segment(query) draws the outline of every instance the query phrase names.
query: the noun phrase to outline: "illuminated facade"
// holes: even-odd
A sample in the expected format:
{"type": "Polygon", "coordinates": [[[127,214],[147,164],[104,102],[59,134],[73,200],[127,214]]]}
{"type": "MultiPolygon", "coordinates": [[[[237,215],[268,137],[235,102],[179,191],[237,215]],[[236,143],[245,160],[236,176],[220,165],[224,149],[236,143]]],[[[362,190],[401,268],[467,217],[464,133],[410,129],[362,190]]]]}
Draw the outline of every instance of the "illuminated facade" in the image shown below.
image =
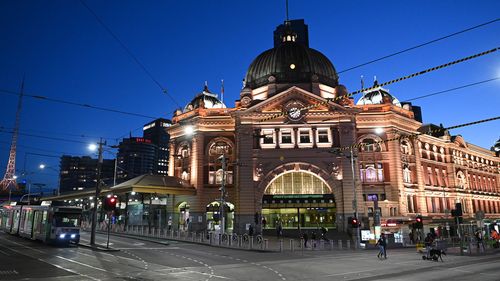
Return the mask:
{"type": "Polygon", "coordinates": [[[244,86],[234,107],[228,108],[207,87],[183,109],[175,112],[169,132],[171,137],[170,146],[169,175],[184,179],[196,188],[197,196],[171,196],[167,205],[181,227],[193,230],[218,229],[221,195],[220,187],[224,182],[226,192],[224,209],[227,230],[242,233],[250,223],[260,232],[264,221],[266,228],[275,228],[279,223],[285,229],[305,229],[323,226],[349,232],[348,219],[357,212],[365,228],[372,227],[376,201],[381,215],[382,225],[393,225],[395,231],[417,215],[422,214],[427,224],[436,224],[450,216],[446,210],[453,209],[456,202],[462,202],[465,217],[472,217],[477,210],[484,210],[487,217],[494,217],[500,212],[499,159],[489,151],[467,143],[459,136],[451,137],[445,131],[440,135],[402,138],[398,141],[375,143],[397,136],[409,136],[427,128],[421,124],[419,108],[400,102],[386,90],[380,87],[365,93],[356,105],[352,98],[344,97],[334,102],[325,99],[346,96],[348,92],[338,81],[338,76],[332,63],[321,53],[308,47],[307,27],[302,20],[287,22],[275,30],[275,46],[259,55],[251,64],[246,75],[244,86]],[[371,144],[354,153],[354,159],[350,159],[350,151],[334,154],[335,148],[346,147],[359,142],[371,144]],[[270,118],[281,112],[287,112],[286,116],[270,118]],[[222,154],[226,159],[227,166],[220,161],[222,154]]]}

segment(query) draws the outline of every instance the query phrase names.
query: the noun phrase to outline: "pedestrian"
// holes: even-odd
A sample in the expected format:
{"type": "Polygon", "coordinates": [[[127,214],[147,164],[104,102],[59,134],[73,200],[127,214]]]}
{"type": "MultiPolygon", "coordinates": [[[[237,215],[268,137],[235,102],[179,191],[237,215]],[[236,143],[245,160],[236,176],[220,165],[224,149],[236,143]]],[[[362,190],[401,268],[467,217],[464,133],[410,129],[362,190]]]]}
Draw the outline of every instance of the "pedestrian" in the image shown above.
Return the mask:
{"type": "Polygon", "coordinates": [[[313,231],[311,237],[312,242],[313,246],[313,248],[316,248],[316,242],[317,236],[316,238],[316,233],[317,232],[313,231]]]}
{"type": "Polygon", "coordinates": [[[267,220],[263,217],[262,222],[263,229],[265,229],[267,224],[267,220]]]}
{"type": "Polygon", "coordinates": [[[278,223],[277,228],[277,238],[280,239],[282,235],[282,227],[281,223],[278,223]]]}
{"type": "Polygon", "coordinates": [[[413,231],[409,233],[409,237],[411,244],[415,244],[414,234],[413,231]]]}
{"type": "Polygon", "coordinates": [[[432,247],[433,239],[431,233],[428,233],[425,239],[424,240],[424,244],[426,248],[427,253],[426,254],[426,258],[429,258],[430,254],[430,251],[432,247]]]}
{"type": "Polygon", "coordinates": [[[328,236],[326,235],[328,231],[328,229],[323,226],[321,228],[321,239],[323,239],[323,240],[328,242],[330,240],[326,237],[328,236]]]}
{"type": "Polygon", "coordinates": [[[304,244],[304,248],[307,248],[308,236],[307,232],[306,231],[303,235],[304,244]]]}
{"type": "Polygon", "coordinates": [[[249,225],[248,234],[249,236],[253,236],[254,232],[253,226],[251,224],[249,225]]]}
{"type": "Polygon", "coordinates": [[[383,255],[385,260],[386,258],[387,260],[386,247],[387,243],[384,232],[382,233],[376,244],[379,248],[379,252],[377,255],[378,258],[382,258],[383,255]]]}
{"type": "Polygon", "coordinates": [[[485,248],[484,246],[483,239],[482,231],[480,229],[476,231],[475,235],[477,243],[477,247],[479,252],[484,252],[485,248]]]}
{"type": "Polygon", "coordinates": [[[168,231],[171,231],[172,227],[172,219],[170,216],[169,219],[167,223],[168,227],[168,231]]]}

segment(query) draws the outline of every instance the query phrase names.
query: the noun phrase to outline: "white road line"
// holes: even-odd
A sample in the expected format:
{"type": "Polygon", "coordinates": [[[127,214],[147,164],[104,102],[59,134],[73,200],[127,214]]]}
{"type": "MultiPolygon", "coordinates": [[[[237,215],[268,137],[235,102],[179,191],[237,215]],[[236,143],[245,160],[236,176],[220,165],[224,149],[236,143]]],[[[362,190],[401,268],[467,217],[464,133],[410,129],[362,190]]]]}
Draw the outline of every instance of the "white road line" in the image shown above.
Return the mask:
{"type": "MultiPolygon", "coordinates": [[[[44,260],[40,258],[35,258],[39,261],[53,266],[61,269],[78,275],[95,281],[100,281],[101,279],[94,278],[94,277],[83,274],[80,273],[71,269],[69,269],[59,265],[51,263],[51,262],[44,260]]],[[[27,254],[12,248],[5,246],[6,247],[10,250],[19,254],[23,256],[29,256],[27,254]]],[[[11,242],[15,244],[21,245],[21,244],[7,240],[7,241],[11,242]]],[[[27,247],[30,248],[32,247],[27,247]]]]}
{"type": "Polygon", "coordinates": [[[96,267],[83,263],[79,262],[66,258],[59,256],[54,256],[56,257],[70,262],[78,264],[84,266],[101,271],[105,272],[110,273],[110,272],[104,269],[96,267]]]}

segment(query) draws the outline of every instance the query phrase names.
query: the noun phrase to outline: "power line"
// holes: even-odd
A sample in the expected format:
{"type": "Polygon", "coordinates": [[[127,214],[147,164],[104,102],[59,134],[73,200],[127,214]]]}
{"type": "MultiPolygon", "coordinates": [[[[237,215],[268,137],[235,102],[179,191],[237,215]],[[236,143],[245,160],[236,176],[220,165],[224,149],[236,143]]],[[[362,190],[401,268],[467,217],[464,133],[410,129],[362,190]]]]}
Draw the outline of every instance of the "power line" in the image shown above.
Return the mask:
{"type": "Polygon", "coordinates": [[[500,18],[498,18],[491,21],[462,30],[442,37],[423,43],[403,50],[394,53],[375,59],[368,62],[357,65],[338,72],[338,74],[345,72],[376,62],[407,52],[436,42],[455,36],[464,33],[478,28],[484,26],[494,23],[500,20],[500,18]]]}
{"type": "MultiPolygon", "coordinates": [[[[419,76],[430,72],[444,68],[466,61],[480,57],[489,54],[494,53],[500,49],[496,46],[495,48],[463,58],[450,62],[437,66],[430,68],[401,77],[379,84],[373,86],[368,88],[363,88],[359,90],[350,93],[346,95],[342,95],[331,98],[326,98],[324,102],[314,104],[298,109],[300,111],[311,109],[319,106],[328,104],[329,102],[333,102],[341,100],[362,92],[366,92],[377,88],[405,80],[419,76]]],[[[281,113],[274,114],[268,117],[260,119],[260,122],[262,122],[288,115],[288,112],[279,112],[281,113]]]]}
{"type": "MultiPolygon", "coordinates": [[[[17,147],[22,147],[28,149],[53,153],[65,154],[69,155],[80,154],[82,153],[72,153],[59,151],[49,150],[42,148],[29,146],[23,145],[17,145],[17,147]]],[[[0,143],[9,145],[10,148],[10,142],[8,142],[0,141],[0,143]]],[[[30,153],[32,152],[28,152],[26,153],[30,153]]]]}
{"type": "Polygon", "coordinates": [[[91,13],[103,28],[112,36],[114,40],[118,42],[119,44],[133,60],[149,77],[160,89],[162,92],[169,96],[172,101],[179,107],[181,107],[179,103],[174,99],[160,83],[145,66],[118,37],[101,19],[86,3],[84,0],[80,0],[81,4],[91,13]]]}
{"type": "MultiPolygon", "coordinates": [[[[38,95],[23,94],[23,96],[36,99],[65,104],[77,106],[87,108],[110,112],[128,115],[139,117],[142,117],[150,119],[158,119],[158,117],[155,117],[137,113],[123,111],[114,109],[96,106],[88,104],[78,103],[64,100],[60,99],[51,98],[49,97],[38,95]]],[[[0,92],[3,93],[15,95],[19,96],[21,94],[19,92],[4,89],[0,89],[0,92]]]]}
{"type": "Polygon", "coordinates": [[[441,127],[436,129],[430,130],[424,133],[419,132],[407,135],[400,135],[400,136],[384,140],[377,141],[372,143],[364,143],[362,142],[353,144],[349,146],[335,148],[332,152],[339,152],[337,151],[347,150],[380,144],[387,142],[393,141],[397,141],[406,138],[415,138],[421,135],[431,135],[434,133],[441,133],[447,130],[455,129],[474,125],[487,122],[495,121],[500,119],[500,115],[495,117],[489,118],[462,124],[452,126],[445,128],[441,127]]]}
{"type": "MultiPolygon", "coordinates": [[[[24,135],[27,136],[40,138],[58,141],[68,142],[84,144],[88,144],[88,142],[86,142],[75,140],[65,139],[61,138],[51,137],[41,135],[37,135],[33,134],[23,133],[19,132],[20,135],[24,135]]],[[[0,133],[4,133],[11,134],[14,132],[0,129],[0,133]]]]}
{"type": "MultiPolygon", "coordinates": [[[[55,135],[68,136],[72,137],[87,138],[93,139],[97,138],[101,138],[98,136],[94,136],[82,134],[77,134],[60,132],[32,130],[21,130],[21,132],[30,133],[38,133],[55,135]]],[[[0,129],[9,130],[13,130],[13,128],[0,125],[0,129]]],[[[103,137],[103,139],[110,140],[114,140],[115,138],[108,137],[106,138],[103,137]]]]}
{"type": "Polygon", "coordinates": [[[465,85],[437,92],[436,92],[429,94],[412,98],[402,101],[403,102],[407,102],[415,100],[429,97],[457,90],[485,83],[493,81],[500,79],[500,77],[496,77],[494,78],[493,78],[465,85]]]}

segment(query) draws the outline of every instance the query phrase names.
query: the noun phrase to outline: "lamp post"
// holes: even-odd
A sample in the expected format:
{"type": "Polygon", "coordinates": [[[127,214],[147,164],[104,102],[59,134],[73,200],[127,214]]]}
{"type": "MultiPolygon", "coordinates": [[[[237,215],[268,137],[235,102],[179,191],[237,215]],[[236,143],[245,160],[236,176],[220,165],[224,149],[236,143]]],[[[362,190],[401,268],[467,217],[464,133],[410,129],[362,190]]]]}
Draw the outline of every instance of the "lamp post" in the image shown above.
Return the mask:
{"type": "MultiPolygon", "coordinates": [[[[358,216],[357,201],[357,191],[355,179],[356,179],[354,165],[355,165],[354,160],[354,155],[353,148],[351,145],[350,150],[350,154],[351,170],[352,174],[353,192],[354,196],[353,201],[354,217],[359,220],[358,216]]],[[[359,227],[357,227],[356,229],[355,227],[356,235],[356,248],[359,247],[360,239],[360,234],[359,227]]]]}
{"type": "Polygon", "coordinates": [[[221,200],[220,207],[220,220],[221,224],[220,227],[221,235],[225,233],[225,218],[224,214],[225,200],[225,184],[226,164],[226,159],[224,154],[222,154],[219,158],[221,161],[222,171],[222,175],[221,186],[219,190],[221,191],[221,195],[220,202],[221,200]]]}
{"type": "MultiPolygon", "coordinates": [[[[101,190],[100,181],[101,183],[101,172],[103,160],[103,147],[106,143],[107,142],[103,142],[102,138],[101,138],[98,144],[98,152],[97,175],[97,180],[95,193],[94,200],[94,208],[92,214],[91,234],[90,243],[91,246],[95,246],[95,240],[96,228],[97,216],[98,200],[101,190]]],[[[97,145],[93,144],[88,147],[90,148],[88,149],[95,150],[96,146],[97,145]]]]}

